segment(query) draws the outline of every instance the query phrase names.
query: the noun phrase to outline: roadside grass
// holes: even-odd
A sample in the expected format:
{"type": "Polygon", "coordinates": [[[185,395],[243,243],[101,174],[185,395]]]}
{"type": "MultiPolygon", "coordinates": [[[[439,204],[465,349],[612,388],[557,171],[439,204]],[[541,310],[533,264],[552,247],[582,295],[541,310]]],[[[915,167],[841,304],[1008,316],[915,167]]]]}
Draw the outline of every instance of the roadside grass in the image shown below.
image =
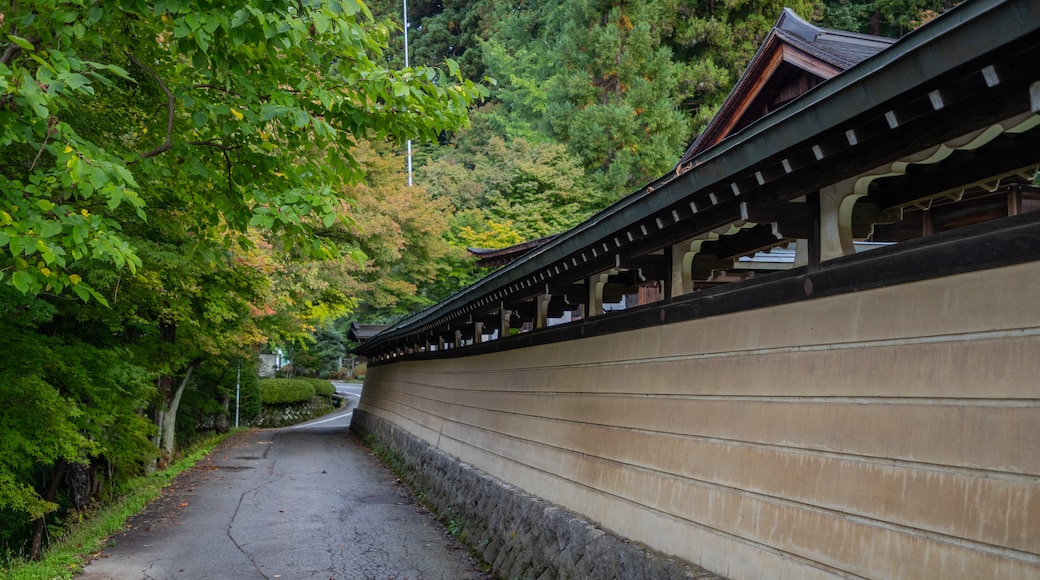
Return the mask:
{"type": "Polygon", "coordinates": [[[364,436],[363,441],[367,444],[374,455],[390,468],[397,477],[403,481],[409,481],[405,460],[403,456],[386,445],[372,434],[364,436]]]}
{"type": "Polygon", "coordinates": [[[18,560],[12,563],[9,569],[0,568],[0,577],[10,580],[39,580],[70,579],[75,574],[82,572],[84,566],[105,547],[110,536],[123,528],[127,519],[141,510],[181,473],[188,470],[208,454],[230,434],[236,431],[206,439],[193,446],[185,455],[162,471],[143,476],[127,484],[124,495],[84,517],[82,521],[74,524],[65,536],[48,547],[39,561],[18,560]]]}

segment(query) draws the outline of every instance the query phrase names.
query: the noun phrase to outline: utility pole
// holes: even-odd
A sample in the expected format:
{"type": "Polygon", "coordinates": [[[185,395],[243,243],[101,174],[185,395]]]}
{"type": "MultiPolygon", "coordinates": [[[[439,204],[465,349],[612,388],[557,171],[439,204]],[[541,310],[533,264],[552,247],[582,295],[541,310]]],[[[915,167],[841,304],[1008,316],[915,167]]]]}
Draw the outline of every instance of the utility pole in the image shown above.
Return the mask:
{"type": "MultiPolygon", "coordinates": [[[[408,29],[408,15],[407,0],[403,0],[403,18],[404,40],[404,61],[405,69],[409,67],[408,29]]],[[[412,139],[407,139],[407,160],[408,182],[409,187],[413,186],[412,156],[412,139]]]]}
{"type": "Polygon", "coordinates": [[[235,428],[239,427],[240,388],[241,374],[241,361],[239,361],[238,366],[236,385],[236,395],[235,418],[235,428]]]}

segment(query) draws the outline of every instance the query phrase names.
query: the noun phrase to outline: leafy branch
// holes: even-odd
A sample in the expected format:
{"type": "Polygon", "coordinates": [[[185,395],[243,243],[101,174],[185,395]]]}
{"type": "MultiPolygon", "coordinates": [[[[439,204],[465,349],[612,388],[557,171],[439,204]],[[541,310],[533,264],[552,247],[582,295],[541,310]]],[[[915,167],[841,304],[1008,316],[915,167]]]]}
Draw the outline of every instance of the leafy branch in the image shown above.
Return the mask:
{"type": "Polygon", "coordinates": [[[171,149],[173,145],[172,138],[175,109],[175,101],[174,96],[160,76],[150,68],[145,65],[131,54],[127,51],[126,56],[130,61],[150,75],[158,84],[167,97],[167,122],[165,138],[163,143],[157,147],[140,155],[139,160],[151,158],[171,149]]]}
{"type": "Polygon", "coordinates": [[[31,35],[27,38],[21,38],[15,37],[12,30],[11,35],[15,40],[9,44],[2,55],[0,55],[0,63],[9,66],[14,59],[23,49],[30,50],[35,50],[35,48],[42,40],[39,36],[31,35]]]}

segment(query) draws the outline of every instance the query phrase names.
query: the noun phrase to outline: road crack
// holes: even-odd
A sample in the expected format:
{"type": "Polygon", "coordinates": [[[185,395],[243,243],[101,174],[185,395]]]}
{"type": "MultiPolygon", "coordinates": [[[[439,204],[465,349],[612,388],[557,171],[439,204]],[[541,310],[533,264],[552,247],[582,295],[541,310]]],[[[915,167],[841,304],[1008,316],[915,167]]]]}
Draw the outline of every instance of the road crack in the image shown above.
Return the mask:
{"type": "Polygon", "coordinates": [[[268,576],[264,574],[259,565],[251,554],[245,550],[243,546],[238,543],[232,533],[232,529],[246,495],[257,492],[258,486],[244,492],[240,495],[239,499],[226,530],[226,534],[229,539],[235,546],[250,562],[259,574],[266,580],[271,580],[268,576]]]}

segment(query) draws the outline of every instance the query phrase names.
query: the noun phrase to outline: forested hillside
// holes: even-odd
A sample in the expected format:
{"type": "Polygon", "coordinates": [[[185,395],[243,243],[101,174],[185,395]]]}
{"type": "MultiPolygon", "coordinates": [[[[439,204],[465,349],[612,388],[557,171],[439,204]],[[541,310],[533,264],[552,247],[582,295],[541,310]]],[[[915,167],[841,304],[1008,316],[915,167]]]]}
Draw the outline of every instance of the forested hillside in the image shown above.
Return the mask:
{"type": "Polygon", "coordinates": [[[411,69],[404,69],[400,4],[392,0],[244,1],[233,7],[193,0],[60,3],[34,0],[9,4],[0,15],[6,34],[0,56],[0,417],[0,559],[38,553],[53,525],[91,498],[72,497],[65,484],[67,472],[90,473],[94,499],[117,490],[119,482],[170,456],[184,438],[227,414],[239,365],[255,399],[256,357],[262,348],[281,348],[314,372],[328,372],[348,321],[387,322],[429,306],[478,278],[466,246],[497,248],[561,232],[670,169],[715,111],[785,5],[825,26],[898,36],[949,6],[949,0],[824,1],[618,0],[450,0],[410,3],[411,69]],[[415,139],[415,187],[405,185],[405,139],[415,139]]]}
{"type": "MultiPolygon", "coordinates": [[[[433,286],[418,283],[420,300],[395,308],[363,306],[358,315],[362,321],[390,321],[448,293],[474,277],[460,274],[458,254],[465,245],[498,248],[562,231],[671,170],[722,102],[785,6],[822,26],[898,38],[956,3],[951,0],[885,0],[874,2],[839,0],[754,0],[736,3],[719,0],[649,0],[636,2],[615,0],[413,0],[408,3],[411,62],[435,65],[456,61],[466,79],[493,81],[490,101],[471,112],[471,128],[440,135],[439,143],[416,148],[416,181],[434,200],[447,200],[452,210],[445,239],[453,246],[451,264],[433,286]]],[[[402,3],[391,0],[372,0],[372,10],[402,24],[402,3]]],[[[403,34],[398,30],[395,51],[386,53],[393,63],[403,60],[403,34]]]]}

